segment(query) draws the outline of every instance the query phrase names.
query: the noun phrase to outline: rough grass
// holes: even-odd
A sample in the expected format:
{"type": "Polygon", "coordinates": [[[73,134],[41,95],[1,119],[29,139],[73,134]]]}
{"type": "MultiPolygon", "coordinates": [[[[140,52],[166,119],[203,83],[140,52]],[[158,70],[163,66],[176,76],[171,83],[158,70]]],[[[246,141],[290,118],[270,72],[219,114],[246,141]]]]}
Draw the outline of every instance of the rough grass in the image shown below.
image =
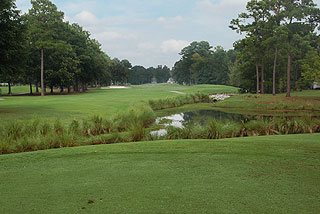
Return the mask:
{"type": "Polygon", "coordinates": [[[310,91],[296,92],[292,93],[292,97],[287,98],[284,94],[279,95],[275,96],[271,95],[266,95],[246,94],[235,96],[225,100],[217,103],[215,107],[226,111],[233,112],[251,113],[254,114],[258,113],[273,115],[279,115],[284,114],[293,116],[298,114],[302,115],[306,112],[314,111],[314,114],[320,115],[320,90],[310,91]]]}
{"type": "Polygon", "coordinates": [[[320,134],[308,134],[306,135],[296,135],[257,137],[216,140],[188,140],[148,142],[68,148],[7,155],[0,155],[0,213],[300,213],[320,213],[319,197],[320,193],[320,181],[319,177],[320,163],[320,134]]]}

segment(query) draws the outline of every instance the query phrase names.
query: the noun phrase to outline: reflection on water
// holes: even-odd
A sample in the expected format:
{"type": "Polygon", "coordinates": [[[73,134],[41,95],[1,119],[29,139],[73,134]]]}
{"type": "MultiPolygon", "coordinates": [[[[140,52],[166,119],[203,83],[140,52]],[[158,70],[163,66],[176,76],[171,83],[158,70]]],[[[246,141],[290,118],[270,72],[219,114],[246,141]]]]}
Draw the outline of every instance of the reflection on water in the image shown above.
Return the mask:
{"type": "Polygon", "coordinates": [[[186,120],[185,119],[185,114],[183,113],[179,113],[181,114],[176,114],[164,117],[158,118],[157,117],[156,124],[158,124],[162,121],[165,121],[165,123],[162,123],[163,125],[168,126],[170,125],[175,127],[182,128],[184,127],[184,124],[186,120]]]}
{"type": "MultiPolygon", "coordinates": [[[[216,110],[200,110],[198,111],[193,111],[176,114],[164,117],[160,117],[156,119],[156,124],[160,124],[166,126],[164,127],[173,126],[179,128],[184,128],[188,124],[199,124],[203,125],[207,123],[213,119],[226,122],[231,121],[238,122],[242,121],[246,122],[252,120],[260,120],[264,119],[275,118],[275,116],[248,115],[239,114],[233,113],[228,113],[216,110]]],[[[167,134],[167,132],[165,129],[161,129],[150,133],[153,135],[163,136],[167,134]]],[[[287,119],[292,118],[290,117],[286,117],[287,119]]]]}
{"type": "MultiPolygon", "coordinates": [[[[170,125],[175,127],[182,128],[187,124],[195,123],[202,124],[202,125],[213,119],[224,121],[246,121],[254,119],[259,119],[258,116],[251,116],[239,114],[232,113],[228,113],[215,110],[198,110],[200,111],[195,111],[176,114],[171,115],[169,116],[157,118],[156,123],[157,124],[163,124],[164,126],[168,126],[170,125]]],[[[261,115],[260,118],[262,118],[261,115]]]]}
{"type": "Polygon", "coordinates": [[[220,111],[214,110],[202,110],[198,111],[188,112],[184,113],[184,117],[185,123],[189,124],[190,123],[198,123],[203,125],[204,124],[210,120],[214,119],[222,121],[245,121],[253,119],[256,119],[252,116],[245,115],[233,113],[228,113],[220,111]]]}

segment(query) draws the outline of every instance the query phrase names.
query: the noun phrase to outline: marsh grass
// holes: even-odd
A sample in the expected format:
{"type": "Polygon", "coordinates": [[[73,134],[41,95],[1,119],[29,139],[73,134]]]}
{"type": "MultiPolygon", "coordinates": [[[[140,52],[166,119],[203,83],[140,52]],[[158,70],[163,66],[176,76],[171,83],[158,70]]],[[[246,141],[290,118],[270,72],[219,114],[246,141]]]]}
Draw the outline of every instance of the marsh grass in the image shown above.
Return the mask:
{"type": "Polygon", "coordinates": [[[212,120],[208,122],[205,126],[197,125],[189,125],[185,127],[181,128],[171,126],[167,127],[167,134],[164,138],[168,137],[174,139],[217,139],[239,137],[257,136],[274,135],[300,134],[309,133],[320,133],[320,119],[312,119],[309,117],[303,117],[301,118],[277,118],[258,120],[242,121],[238,122],[230,121],[229,122],[216,120],[212,120]]]}
{"type": "Polygon", "coordinates": [[[83,120],[82,123],[76,120],[72,120],[69,124],[65,124],[58,120],[51,124],[46,121],[35,120],[31,121],[12,121],[8,123],[0,125],[0,154],[48,149],[55,148],[69,147],[82,145],[105,144],[124,142],[140,141],[147,138],[147,134],[145,129],[153,124],[156,118],[156,115],[149,105],[143,103],[131,106],[128,110],[111,118],[104,118],[98,115],[93,116],[87,120],[83,120]]]}
{"type": "Polygon", "coordinates": [[[153,110],[158,110],[170,108],[178,107],[182,106],[186,104],[203,103],[209,103],[210,101],[209,95],[207,94],[201,93],[197,92],[199,93],[183,95],[176,97],[172,97],[163,99],[153,100],[149,100],[149,104],[153,110]]]}

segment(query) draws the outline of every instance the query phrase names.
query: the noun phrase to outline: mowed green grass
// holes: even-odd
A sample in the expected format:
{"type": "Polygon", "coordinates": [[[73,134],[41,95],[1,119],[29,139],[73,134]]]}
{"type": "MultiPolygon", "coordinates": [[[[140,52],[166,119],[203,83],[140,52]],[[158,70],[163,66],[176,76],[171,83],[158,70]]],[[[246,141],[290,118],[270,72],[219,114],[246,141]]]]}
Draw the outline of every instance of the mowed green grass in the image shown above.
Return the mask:
{"type": "Polygon", "coordinates": [[[0,213],[279,213],[316,214],[320,212],[320,134],[272,136],[215,140],[187,140],[147,142],[79,147],[6,155],[0,155],[0,213]]]}
{"type": "MultiPolygon", "coordinates": [[[[12,89],[12,94],[18,94],[25,93],[29,93],[30,87],[25,85],[26,86],[12,86],[11,91],[12,89]]],[[[0,86],[1,93],[0,94],[1,95],[7,95],[9,91],[9,88],[4,86],[0,86]]],[[[31,87],[33,88],[33,92],[37,91],[36,90],[35,86],[31,87]]]]}
{"type": "Polygon", "coordinates": [[[128,89],[92,89],[87,93],[71,95],[51,96],[39,97],[41,96],[26,96],[0,97],[6,100],[0,101],[0,120],[27,119],[34,119],[38,118],[43,119],[54,120],[57,118],[61,120],[85,119],[93,115],[100,115],[106,117],[113,115],[126,109],[131,105],[141,101],[147,101],[151,99],[158,99],[176,96],[182,96],[169,91],[178,91],[186,93],[194,93],[198,92],[207,93],[233,93],[237,92],[237,88],[228,86],[212,85],[183,86],[179,85],[157,84],[153,85],[149,84],[148,85],[134,86],[128,89]]]}

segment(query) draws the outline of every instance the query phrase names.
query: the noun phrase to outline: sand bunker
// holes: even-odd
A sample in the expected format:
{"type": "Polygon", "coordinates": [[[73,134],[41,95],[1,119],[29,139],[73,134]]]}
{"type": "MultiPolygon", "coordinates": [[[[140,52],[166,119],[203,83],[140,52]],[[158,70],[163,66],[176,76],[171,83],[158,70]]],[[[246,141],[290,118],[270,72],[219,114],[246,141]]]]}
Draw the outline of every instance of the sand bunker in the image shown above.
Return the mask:
{"type": "Polygon", "coordinates": [[[101,87],[101,89],[127,89],[131,87],[121,86],[110,86],[108,87],[101,87]]]}
{"type": "Polygon", "coordinates": [[[0,98],[0,102],[1,100],[5,100],[6,99],[0,98]]]}
{"type": "Polygon", "coordinates": [[[187,94],[182,92],[177,91],[171,91],[169,92],[180,94],[187,94]]]}

